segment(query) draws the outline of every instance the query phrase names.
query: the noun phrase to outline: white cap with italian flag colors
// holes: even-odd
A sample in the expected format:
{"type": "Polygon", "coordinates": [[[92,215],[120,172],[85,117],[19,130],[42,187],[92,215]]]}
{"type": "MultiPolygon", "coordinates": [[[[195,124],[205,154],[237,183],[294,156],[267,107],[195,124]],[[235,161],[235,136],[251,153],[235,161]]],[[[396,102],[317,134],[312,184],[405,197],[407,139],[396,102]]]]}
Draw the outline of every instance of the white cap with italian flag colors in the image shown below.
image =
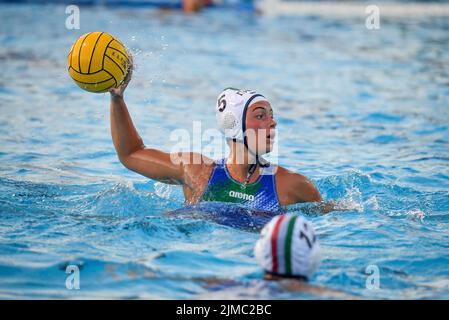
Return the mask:
{"type": "Polygon", "coordinates": [[[305,218],[295,214],[290,213],[276,216],[262,229],[260,237],[256,244],[254,251],[256,259],[264,270],[269,273],[285,277],[296,277],[308,280],[319,266],[320,260],[320,247],[315,234],[313,226],[305,218]]]}

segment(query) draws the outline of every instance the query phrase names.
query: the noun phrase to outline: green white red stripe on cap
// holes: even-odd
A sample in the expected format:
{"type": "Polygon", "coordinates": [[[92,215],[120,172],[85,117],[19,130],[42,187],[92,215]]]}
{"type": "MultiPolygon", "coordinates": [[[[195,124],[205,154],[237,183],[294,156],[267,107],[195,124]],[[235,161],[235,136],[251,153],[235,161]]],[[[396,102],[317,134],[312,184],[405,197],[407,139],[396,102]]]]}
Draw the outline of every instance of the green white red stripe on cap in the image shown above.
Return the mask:
{"type": "Polygon", "coordinates": [[[272,254],[271,252],[272,258],[272,272],[274,273],[278,273],[278,237],[281,224],[285,217],[285,215],[281,215],[277,220],[275,224],[274,230],[271,236],[271,246],[272,254]]]}
{"type": "Polygon", "coordinates": [[[291,275],[292,273],[292,248],[293,232],[297,216],[292,216],[291,218],[290,216],[290,220],[288,223],[287,229],[287,233],[284,244],[285,249],[284,253],[285,261],[285,274],[287,275],[291,275]]]}
{"type": "Polygon", "coordinates": [[[274,230],[271,236],[272,264],[272,273],[280,273],[288,275],[292,275],[292,246],[293,232],[297,216],[295,215],[289,216],[283,215],[278,218],[275,224],[274,230]]]}

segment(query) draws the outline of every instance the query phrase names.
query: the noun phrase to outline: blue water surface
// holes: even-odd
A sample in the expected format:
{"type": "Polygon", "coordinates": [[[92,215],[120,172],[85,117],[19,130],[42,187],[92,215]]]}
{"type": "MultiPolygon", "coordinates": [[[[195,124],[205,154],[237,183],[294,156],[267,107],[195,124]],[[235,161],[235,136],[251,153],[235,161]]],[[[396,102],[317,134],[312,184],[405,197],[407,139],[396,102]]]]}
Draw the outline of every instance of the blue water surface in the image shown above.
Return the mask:
{"type": "MultiPolygon", "coordinates": [[[[220,219],[220,211],[212,206],[208,215],[198,208],[185,209],[181,188],[154,182],[125,169],[118,160],[110,137],[108,94],[90,94],[79,89],[67,75],[66,56],[73,41],[82,34],[99,29],[117,35],[133,52],[136,68],[125,98],[135,124],[146,145],[170,152],[176,143],[169,138],[174,129],[192,130],[192,121],[199,121],[204,129],[215,127],[214,105],[217,94],[227,86],[256,89],[271,100],[278,125],[278,163],[313,179],[325,199],[336,201],[350,210],[310,216],[323,250],[322,264],[310,283],[360,298],[401,299],[449,299],[449,21],[445,18],[382,18],[380,30],[366,30],[363,17],[339,18],[313,16],[291,17],[266,17],[246,12],[211,10],[192,15],[154,9],[81,7],[80,30],[66,30],[65,6],[0,5],[0,59],[1,69],[0,84],[0,298],[229,298],[296,299],[325,297],[285,291],[274,283],[266,284],[252,253],[264,217],[234,225],[220,219]],[[66,289],[67,267],[75,264],[80,270],[80,290],[66,289]],[[378,268],[380,289],[372,289],[369,274],[378,268]],[[209,285],[214,278],[231,280],[232,284],[209,285]]],[[[290,209],[305,215],[299,207],[290,209]]]]}

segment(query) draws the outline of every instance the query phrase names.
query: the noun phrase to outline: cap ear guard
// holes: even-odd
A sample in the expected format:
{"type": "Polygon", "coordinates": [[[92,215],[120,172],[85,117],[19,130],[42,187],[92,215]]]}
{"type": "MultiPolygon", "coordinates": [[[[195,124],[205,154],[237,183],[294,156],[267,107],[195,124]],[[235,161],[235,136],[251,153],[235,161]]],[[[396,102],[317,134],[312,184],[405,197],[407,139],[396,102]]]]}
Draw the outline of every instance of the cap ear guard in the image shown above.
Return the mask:
{"type": "Polygon", "coordinates": [[[216,117],[220,131],[224,134],[226,138],[231,139],[236,139],[243,142],[243,132],[241,129],[241,123],[234,113],[225,110],[222,114],[217,113],[216,117]]]}

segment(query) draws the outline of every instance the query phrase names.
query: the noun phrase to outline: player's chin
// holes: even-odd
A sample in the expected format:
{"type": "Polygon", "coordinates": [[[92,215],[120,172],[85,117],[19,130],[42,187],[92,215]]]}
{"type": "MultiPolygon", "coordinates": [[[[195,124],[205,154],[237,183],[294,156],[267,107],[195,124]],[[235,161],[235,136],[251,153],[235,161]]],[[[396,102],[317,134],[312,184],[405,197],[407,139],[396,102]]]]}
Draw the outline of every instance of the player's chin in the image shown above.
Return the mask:
{"type": "Polygon", "coordinates": [[[273,148],[272,144],[268,144],[266,147],[266,148],[264,153],[267,154],[265,153],[270,153],[273,149],[273,148]]]}
{"type": "Polygon", "coordinates": [[[272,151],[273,149],[274,142],[274,138],[268,138],[266,141],[266,151],[267,149],[266,153],[268,153],[272,151]]]}
{"type": "Polygon", "coordinates": [[[272,143],[269,141],[268,140],[266,144],[262,146],[257,149],[257,154],[259,155],[263,155],[268,153],[272,151],[273,147],[272,143]]]}

